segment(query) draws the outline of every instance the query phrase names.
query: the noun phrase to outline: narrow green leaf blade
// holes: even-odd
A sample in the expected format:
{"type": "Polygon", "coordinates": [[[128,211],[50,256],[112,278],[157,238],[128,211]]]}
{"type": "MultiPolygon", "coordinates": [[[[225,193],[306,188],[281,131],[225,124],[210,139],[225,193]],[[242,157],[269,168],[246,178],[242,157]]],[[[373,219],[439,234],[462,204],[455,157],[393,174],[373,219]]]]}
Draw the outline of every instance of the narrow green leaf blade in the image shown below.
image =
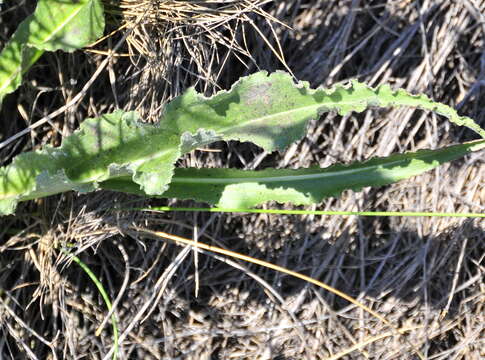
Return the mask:
{"type": "MultiPolygon", "coordinates": [[[[435,150],[423,150],[413,153],[398,154],[383,158],[375,158],[365,162],[346,165],[339,164],[325,168],[314,168],[292,170],[280,169],[272,169],[257,171],[249,171],[230,169],[177,169],[168,190],[162,197],[184,199],[192,199],[225,208],[250,208],[271,201],[301,205],[315,204],[330,196],[339,196],[342,191],[347,190],[359,191],[365,186],[382,186],[412,177],[435,168],[443,163],[457,159],[471,152],[485,149],[485,139],[474,142],[451,146],[435,150]]],[[[101,188],[138,193],[136,184],[131,184],[128,178],[118,178],[102,183],[101,188]]]]}
{"type": "Polygon", "coordinates": [[[38,59],[46,51],[52,51],[61,50],[70,52],[88,45],[103,35],[104,27],[104,15],[101,0],[39,0],[35,12],[21,23],[12,37],[0,54],[0,106],[4,96],[16,90],[21,84],[22,76],[38,59]]]}

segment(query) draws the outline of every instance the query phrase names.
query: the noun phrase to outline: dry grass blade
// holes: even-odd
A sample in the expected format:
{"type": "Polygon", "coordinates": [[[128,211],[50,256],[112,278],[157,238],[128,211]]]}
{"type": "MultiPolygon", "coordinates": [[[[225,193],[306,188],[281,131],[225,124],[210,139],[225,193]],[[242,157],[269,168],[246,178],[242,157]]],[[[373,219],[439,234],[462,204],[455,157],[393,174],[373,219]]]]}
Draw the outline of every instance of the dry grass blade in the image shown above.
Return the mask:
{"type": "MultiPolygon", "coordinates": [[[[136,227],[132,228],[142,233],[161,238],[173,241],[180,244],[188,245],[195,248],[199,248],[211,252],[228,256],[274,270],[294,277],[307,282],[318,286],[350,302],[373,316],[393,329],[397,334],[404,335],[405,331],[397,327],[372,309],[346,294],[333,287],[311,277],[265,261],[214,246],[163,232],[136,227]]],[[[420,359],[424,360],[425,358],[423,354],[412,344],[410,342],[406,341],[420,359]]],[[[374,339],[368,343],[378,340],[379,338],[374,339]]]]}
{"type": "MultiPolygon", "coordinates": [[[[123,290],[126,265],[112,241],[122,244],[129,256],[130,280],[117,307],[121,330],[126,334],[122,351],[125,358],[161,359],[261,358],[266,359],[323,359],[347,353],[345,357],[355,359],[410,360],[415,358],[400,336],[359,308],[312,285],[260,267],[250,267],[256,277],[264,278],[272,290],[224,263],[207,256],[199,257],[199,298],[194,298],[194,266],[188,257],[169,280],[160,301],[154,305],[165,272],[177,258],[181,248],[169,242],[133,237],[123,230],[133,224],[191,238],[194,218],[186,213],[106,212],[114,207],[197,206],[201,204],[135,199],[100,191],[87,195],[66,194],[22,205],[17,216],[0,220],[0,297],[22,322],[0,309],[0,357],[30,359],[104,357],[113,343],[107,326],[99,338],[94,335],[107,313],[99,297],[74,266],[65,266],[66,258],[37,240],[52,238],[59,244],[76,244],[77,254],[97,272],[113,299],[123,290]],[[58,273],[49,287],[49,268],[58,273]],[[151,315],[141,324],[144,313],[153,309],[151,315]],[[301,342],[297,329],[305,334],[305,344],[301,342]]],[[[208,95],[218,88],[228,88],[236,79],[260,69],[273,71],[283,66],[253,26],[258,28],[299,79],[324,87],[353,77],[372,85],[388,83],[451,105],[484,125],[485,37],[485,0],[361,1],[286,0],[250,2],[246,13],[221,14],[227,22],[215,21],[215,13],[197,14],[197,22],[187,23],[187,14],[179,12],[176,26],[156,27],[151,19],[135,27],[135,14],[125,17],[117,4],[132,2],[106,0],[108,37],[89,50],[100,53],[48,54],[25,77],[25,84],[5,100],[0,117],[0,142],[28,127],[29,136],[0,149],[0,160],[6,165],[14,155],[47,144],[58,146],[62,139],[54,125],[65,135],[79,127],[80,120],[120,109],[138,109],[158,120],[165,101],[193,85],[208,95]],[[128,33],[132,31],[133,42],[113,52],[117,41],[128,33]],[[104,67],[94,83],[83,92],[83,87],[98,68],[104,67]],[[106,64],[104,55],[113,54],[106,64]]],[[[485,330],[484,292],[485,222],[453,218],[380,218],[199,213],[198,225],[212,222],[200,240],[290,268],[320,280],[347,293],[404,330],[412,328],[405,336],[431,360],[483,359],[483,334],[485,330]]],[[[431,115],[404,108],[343,117],[331,114],[310,125],[307,137],[281,154],[269,154],[245,143],[214,144],[214,152],[193,151],[178,164],[184,166],[259,169],[267,167],[297,168],[356,160],[471,140],[471,134],[455,130],[431,115]]],[[[482,152],[415,179],[384,188],[345,193],[318,206],[320,210],[368,211],[485,212],[485,164],[482,152]]],[[[17,26],[35,7],[35,1],[4,1],[0,8],[0,48],[4,45],[17,26]]],[[[172,1],[178,5],[214,7],[244,5],[244,1],[172,1]]],[[[137,4],[166,4],[170,1],[141,1],[137,4]]]]}
{"type": "MultiPolygon", "coordinates": [[[[361,342],[330,357],[324,360],[338,360],[358,349],[365,346],[382,339],[396,334],[392,331],[389,332],[380,334],[377,336],[371,337],[362,341],[361,342]]],[[[420,328],[419,326],[415,327],[410,327],[402,328],[398,329],[399,333],[403,334],[406,332],[420,328]]]]}
{"type": "Polygon", "coordinates": [[[270,24],[283,24],[262,9],[266,5],[274,0],[193,1],[181,0],[104,0],[106,10],[113,27],[131,29],[132,33],[127,38],[128,52],[132,59],[133,69],[140,69],[139,74],[132,80],[130,87],[132,95],[130,99],[125,99],[131,108],[135,107],[154,121],[158,119],[165,102],[178,94],[188,85],[198,84],[202,91],[210,93],[219,88],[221,74],[230,58],[239,58],[242,64],[255,63],[247,43],[247,31],[252,28],[287,69],[291,71],[286,64],[282,49],[274,32],[269,40],[252,18],[263,18],[270,24]],[[139,17],[144,21],[138,22],[139,17]]]}

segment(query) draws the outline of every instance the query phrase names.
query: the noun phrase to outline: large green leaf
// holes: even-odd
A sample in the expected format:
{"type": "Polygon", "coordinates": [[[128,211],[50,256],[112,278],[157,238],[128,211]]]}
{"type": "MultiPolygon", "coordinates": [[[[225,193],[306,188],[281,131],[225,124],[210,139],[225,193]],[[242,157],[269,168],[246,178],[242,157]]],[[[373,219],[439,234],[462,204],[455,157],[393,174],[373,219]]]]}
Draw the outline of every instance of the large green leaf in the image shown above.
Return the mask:
{"type": "Polygon", "coordinates": [[[147,193],[160,193],[164,191],[172,175],[174,163],[180,155],[180,137],[168,130],[139,122],[136,113],[119,111],[83,122],[80,129],[65,139],[61,147],[55,148],[47,147],[41,151],[25,153],[16,157],[11,165],[0,169],[0,214],[13,212],[17,202],[50,195],[69,190],[90,191],[96,188],[98,182],[114,177],[130,175],[142,185],[142,189],[147,193]]]}
{"type": "MultiPolygon", "coordinates": [[[[281,150],[304,135],[308,121],[316,118],[325,111],[336,110],[342,115],[352,111],[362,111],[369,106],[414,106],[436,111],[448,117],[452,122],[469,127],[485,138],[485,132],[470,118],[459,116],[452,108],[432,101],[424,96],[415,96],[400,90],[394,92],[387,85],[374,89],[354,81],[345,85],[338,85],[330,89],[311,90],[307,82],[295,84],[288,74],[279,72],[269,75],[261,72],[240,80],[228,91],[223,91],[208,99],[191,89],[167,105],[160,123],[155,125],[140,124],[135,113],[117,112],[85,121],[77,132],[65,139],[61,147],[55,149],[49,148],[36,152],[19,155],[11,165],[0,169],[0,213],[10,213],[14,211],[17,202],[48,195],[71,189],[86,191],[94,189],[101,183],[112,179],[129,177],[144,194],[161,196],[167,189],[172,179],[175,161],[186,152],[217,140],[230,140],[251,141],[269,151],[281,150]]],[[[383,183],[376,180],[376,185],[383,183]]]]}
{"type": "Polygon", "coordinates": [[[191,89],[170,104],[162,122],[169,123],[176,131],[194,133],[201,129],[209,130],[225,140],[236,140],[252,142],[269,151],[281,150],[304,135],[308,121],[327,111],[336,111],[342,116],[352,111],[361,112],[370,107],[382,107],[405,106],[430,110],[445,116],[451,121],[459,125],[467,126],[485,138],[485,131],[470,118],[458,115],[454,109],[446,105],[432,101],[425,95],[412,95],[403,90],[393,91],[388,84],[374,89],[356,81],[345,84],[339,84],[329,89],[321,88],[312,90],[307,82],[294,83],[288,74],[279,71],[268,76],[266,72],[260,72],[238,81],[230,91],[222,91],[208,99],[191,89]]]}
{"type": "MultiPolygon", "coordinates": [[[[212,204],[222,208],[237,209],[250,208],[269,201],[299,205],[307,205],[319,203],[326,197],[339,196],[342,191],[347,189],[358,191],[367,186],[379,186],[389,184],[415,176],[435,168],[443,163],[457,159],[473,151],[477,151],[485,148],[485,140],[445,147],[435,150],[423,150],[412,153],[398,154],[383,158],[376,158],[366,162],[347,165],[337,164],[327,168],[289,169],[270,169],[258,171],[248,171],[232,169],[176,169],[168,190],[162,195],[167,198],[191,199],[212,204]]],[[[102,182],[101,188],[144,195],[139,186],[128,177],[122,177],[102,182]]]]}
{"type": "Polygon", "coordinates": [[[39,0],[35,11],[21,23],[0,54],[0,106],[4,96],[16,90],[21,84],[22,76],[38,59],[46,51],[62,50],[68,52],[84,47],[102,36],[104,29],[104,15],[101,0],[39,0]]]}

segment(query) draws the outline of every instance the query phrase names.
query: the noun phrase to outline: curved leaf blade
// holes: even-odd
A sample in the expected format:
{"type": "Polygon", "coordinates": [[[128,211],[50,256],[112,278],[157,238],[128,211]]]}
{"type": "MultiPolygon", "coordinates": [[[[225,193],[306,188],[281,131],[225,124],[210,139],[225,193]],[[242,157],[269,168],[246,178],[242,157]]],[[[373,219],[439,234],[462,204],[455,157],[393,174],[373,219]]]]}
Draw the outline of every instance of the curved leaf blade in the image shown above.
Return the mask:
{"type": "MultiPolygon", "coordinates": [[[[358,162],[347,165],[337,164],[327,168],[287,169],[271,169],[256,171],[248,171],[232,169],[177,169],[168,190],[164,193],[162,197],[194,200],[204,202],[224,208],[251,208],[269,201],[299,205],[317,204],[327,197],[338,196],[345,190],[360,191],[363,187],[386,185],[418,175],[435,168],[443,163],[457,159],[469,153],[485,149],[485,140],[450,146],[435,150],[423,150],[413,153],[397,154],[384,158],[377,158],[364,162],[358,162]]],[[[124,177],[103,182],[99,185],[105,189],[143,194],[129,179],[124,177]]]]}
{"type": "Polygon", "coordinates": [[[193,133],[200,129],[212,130],[224,140],[236,140],[253,142],[268,151],[282,150],[295,141],[304,136],[309,120],[318,118],[323,112],[336,111],[343,116],[353,111],[360,112],[371,107],[390,107],[403,106],[419,108],[436,112],[446,117],[455,124],[468,127],[485,139],[485,131],[470,118],[460,115],[451,107],[431,100],[425,95],[412,95],[403,90],[393,91],[389,85],[383,85],[374,89],[356,81],[345,84],[338,84],[329,89],[321,88],[311,89],[308,82],[295,83],[289,75],[283,72],[276,72],[269,75],[263,71],[241,79],[228,91],[221,91],[209,99],[199,94],[192,89],[168,105],[164,116],[161,121],[178,130],[193,133]]]}
{"type": "Polygon", "coordinates": [[[104,15],[101,0],[80,0],[76,1],[56,0],[39,0],[35,11],[21,23],[0,54],[0,106],[4,96],[16,90],[21,84],[22,76],[38,59],[46,51],[52,51],[61,50],[70,52],[88,45],[103,35],[104,27],[104,15]]]}

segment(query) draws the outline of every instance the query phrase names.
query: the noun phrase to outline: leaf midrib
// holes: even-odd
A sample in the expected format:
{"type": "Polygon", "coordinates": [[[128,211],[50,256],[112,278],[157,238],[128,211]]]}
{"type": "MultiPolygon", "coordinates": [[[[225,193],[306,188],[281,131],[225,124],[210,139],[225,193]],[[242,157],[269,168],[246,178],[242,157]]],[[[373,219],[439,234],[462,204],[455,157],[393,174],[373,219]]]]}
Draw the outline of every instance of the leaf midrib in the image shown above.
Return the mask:
{"type": "MultiPolygon", "coordinates": [[[[249,177],[234,177],[214,178],[213,176],[209,177],[202,177],[199,175],[196,177],[175,176],[172,178],[172,182],[176,183],[219,184],[227,184],[256,182],[260,183],[289,182],[297,182],[334,177],[340,177],[344,175],[354,175],[384,167],[382,166],[390,167],[401,164],[404,162],[414,161],[418,160],[423,161],[426,157],[410,159],[410,158],[402,159],[387,163],[368,166],[355,169],[347,169],[332,171],[327,171],[324,169],[320,169],[320,172],[315,174],[301,174],[277,176],[249,177]]],[[[435,163],[436,161],[431,162],[435,163]]]]}

